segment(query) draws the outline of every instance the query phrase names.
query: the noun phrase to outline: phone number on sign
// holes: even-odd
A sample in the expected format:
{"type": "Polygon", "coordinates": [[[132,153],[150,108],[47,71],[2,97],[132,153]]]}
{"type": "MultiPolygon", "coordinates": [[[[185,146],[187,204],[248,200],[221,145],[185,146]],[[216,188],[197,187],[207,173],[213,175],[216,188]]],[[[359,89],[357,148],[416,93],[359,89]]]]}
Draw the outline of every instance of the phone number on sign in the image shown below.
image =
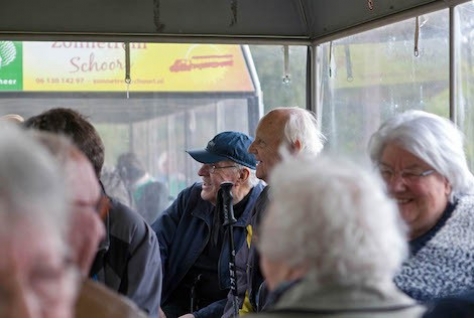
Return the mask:
{"type": "Polygon", "coordinates": [[[79,84],[84,83],[84,78],[36,78],[36,80],[35,80],[37,84],[79,84]]]}

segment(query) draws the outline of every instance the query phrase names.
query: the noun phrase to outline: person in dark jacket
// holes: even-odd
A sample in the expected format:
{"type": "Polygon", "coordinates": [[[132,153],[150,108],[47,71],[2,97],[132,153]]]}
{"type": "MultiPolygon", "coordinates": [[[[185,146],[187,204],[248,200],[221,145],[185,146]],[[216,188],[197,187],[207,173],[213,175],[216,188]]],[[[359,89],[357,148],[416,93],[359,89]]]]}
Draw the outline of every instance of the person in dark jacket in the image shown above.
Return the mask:
{"type": "MultiPolygon", "coordinates": [[[[109,206],[103,217],[106,229],[106,235],[99,248],[91,269],[90,276],[115,291],[128,297],[150,316],[158,316],[161,293],[161,265],[159,245],[154,232],[141,216],[116,200],[107,196],[103,190],[103,194],[109,201],[109,206]]],[[[104,146],[98,133],[92,125],[79,113],[71,109],[56,108],[30,118],[24,123],[25,127],[67,135],[86,156],[92,164],[98,181],[104,161],[104,146]]]]}
{"type": "MultiPolygon", "coordinates": [[[[267,183],[273,167],[281,161],[280,151],[282,146],[287,146],[282,150],[294,156],[301,153],[313,155],[317,155],[322,150],[324,137],[320,132],[315,118],[309,111],[295,107],[281,107],[271,111],[261,119],[257,127],[255,140],[249,147],[248,151],[256,156],[257,162],[256,176],[267,183]]],[[[236,256],[237,282],[240,315],[258,311],[265,303],[264,298],[258,298],[258,292],[262,291],[262,296],[265,289],[260,289],[264,280],[260,270],[258,251],[252,242],[256,236],[259,223],[268,203],[268,185],[262,192],[253,209],[250,223],[246,227],[246,243],[238,252],[236,256]]],[[[229,293],[223,316],[228,317],[234,316],[233,311],[233,296],[229,293]]]]}
{"type": "Polygon", "coordinates": [[[164,275],[162,303],[162,308],[167,317],[176,317],[184,315],[188,317],[221,317],[230,285],[229,260],[230,254],[227,236],[228,229],[223,227],[221,217],[216,207],[218,192],[223,181],[231,181],[234,185],[232,189],[234,214],[237,221],[233,226],[235,247],[236,251],[245,241],[245,229],[252,208],[263,187],[255,177],[255,158],[246,151],[253,139],[243,133],[233,132],[224,132],[215,136],[207,145],[206,149],[187,151],[195,160],[203,164],[197,174],[202,177],[202,183],[196,183],[181,192],[173,203],[158,219],[152,226],[156,233],[160,244],[164,275]]]}
{"type": "Polygon", "coordinates": [[[469,291],[459,295],[456,295],[435,299],[427,303],[427,310],[423,316],[423,318],[472,318],[474,313],[474,291],[469,291]]]}
{"type": "Polygon", "coordinates": [[[117,161],[117,169],[121,177],[124,182],[134,207],[141,216],[151,225],[164,210],[165,210],[168,205],[168,200],[169,194],[167,186],[163,183],[156,180],[147,172],[138,157],[135,153],[128,152],[120,155],[117,161]]]}

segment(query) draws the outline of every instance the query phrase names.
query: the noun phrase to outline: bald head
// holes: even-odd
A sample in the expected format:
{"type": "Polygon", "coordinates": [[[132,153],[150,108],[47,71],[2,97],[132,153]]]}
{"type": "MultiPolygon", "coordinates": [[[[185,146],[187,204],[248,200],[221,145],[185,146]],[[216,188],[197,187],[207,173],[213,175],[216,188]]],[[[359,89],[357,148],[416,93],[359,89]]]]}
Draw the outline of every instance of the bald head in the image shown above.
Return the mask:
{"type": "Polygon", "coordinates": [[[320,132],[318,128],[317,122],[313,114],[304,109],[296,107],[281,107],[272,110],[268,113],[260,120],[255,133],[255,139],[249,148],[249,152],[255,155],[258,161],[256,173],[256,177],[268,182],[269,175],[275,165],[281,162],[280,147],[284,146],[284,149],[291,154],[295,155],[303,152],[309,155],[317,155],[322,150],[324,137],[320,132]]]}
{"type": "Polygon", "coordinates": [[[21,116],[17,114],[8,114],[0,117],[0,121],[7,121],[13,123],[19,124],[24,122],[24,118],[21,116]]]}

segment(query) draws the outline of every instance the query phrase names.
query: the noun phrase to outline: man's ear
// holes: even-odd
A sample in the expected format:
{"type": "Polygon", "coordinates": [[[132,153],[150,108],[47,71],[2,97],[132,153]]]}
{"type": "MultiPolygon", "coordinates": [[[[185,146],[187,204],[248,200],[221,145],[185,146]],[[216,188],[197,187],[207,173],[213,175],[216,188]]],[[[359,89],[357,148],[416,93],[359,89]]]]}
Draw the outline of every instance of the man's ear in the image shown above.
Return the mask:
{"type": "Polygon", "coordinates": [[[296,141],[292,143],[291,148],[291,152],[294,156],[294,154],[298,154],[301,150],[302,149],[302,145],[300,141],[301,140],[296,140],[296,141]]]}
{"type": "Polygon", "coordinates": [[[246,181],[249,177],[250,176],[250,172],[249,169],[245,168],[244,168],[239,171],[239,177],[238,182],[242,183],[246,181]]]}
{"type": "Polygon", "coordinates": [[[452,186],[448,179],[446,177],[444,183],[445,184],[446,192],[445,191],[446,196],[450,197],[448,196],[451,194],[452,190],[452,186]]]}

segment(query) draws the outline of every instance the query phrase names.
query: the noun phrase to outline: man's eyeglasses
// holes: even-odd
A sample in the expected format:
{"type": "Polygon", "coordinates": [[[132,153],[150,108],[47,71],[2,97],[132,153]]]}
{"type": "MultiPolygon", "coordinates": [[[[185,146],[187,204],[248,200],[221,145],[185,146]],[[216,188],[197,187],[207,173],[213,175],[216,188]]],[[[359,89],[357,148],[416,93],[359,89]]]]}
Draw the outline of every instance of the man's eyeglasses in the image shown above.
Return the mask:
{"type": "Polygon", "coordinates": [[[97,212],[103,221],[105,219],[109,212],[110,206],[111,206],[109,198],[105,195],[103,194],[99,200],[95,208],[97,212]]]}
{"type": "Polygon", "coordinates": [[[238,167],[235,165],[223,166],[211,165],[207,165],[209,173],[211,173],[211,174],[216,172],[216,170],[228,168],[234,168],[238,167]]]}
{"type": "Polygon", "coordinates": [[[432,169],[425,170],[417,169],[409,169],[403,170],[396,172],[389,168],[381,166],[379,166],[379,170],[382,177],[386,182],[390,182],[395,176],[399,175],[403,181],[408,182],[416,182],[420,179],[424,177],[429,176],[436,171],[432,169]]]}

